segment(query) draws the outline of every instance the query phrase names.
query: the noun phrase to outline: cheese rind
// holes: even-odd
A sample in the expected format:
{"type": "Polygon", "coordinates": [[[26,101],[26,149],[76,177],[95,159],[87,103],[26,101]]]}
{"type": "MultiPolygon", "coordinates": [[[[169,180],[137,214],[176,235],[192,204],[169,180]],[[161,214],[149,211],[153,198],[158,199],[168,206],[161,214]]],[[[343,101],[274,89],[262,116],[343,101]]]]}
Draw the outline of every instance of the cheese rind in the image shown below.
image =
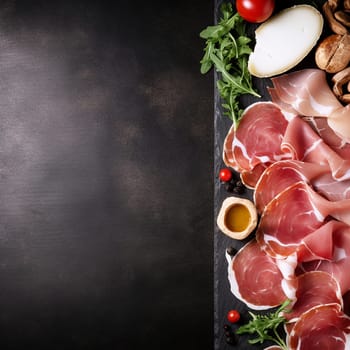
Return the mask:
{"type": "Polygon", "coordinates": [[[320,12],[315,8],[309,5],[296,5],[286,9],[275,15],[259,26],[255,32],[256,40],[256,44],[254,50],[249,56],[248,67],[249,72],[254,76],[259,77],[269,77],[283,73],[295,66],[303,60],[316,44],[322,32],[323,26],[323,18],[320,12]]]}

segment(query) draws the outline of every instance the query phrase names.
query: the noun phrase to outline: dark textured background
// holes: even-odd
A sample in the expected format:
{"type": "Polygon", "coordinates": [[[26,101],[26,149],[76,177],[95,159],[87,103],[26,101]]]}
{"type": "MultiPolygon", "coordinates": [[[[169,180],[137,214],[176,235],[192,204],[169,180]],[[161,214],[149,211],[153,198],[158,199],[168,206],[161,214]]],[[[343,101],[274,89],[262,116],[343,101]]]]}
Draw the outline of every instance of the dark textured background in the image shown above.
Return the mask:
{"type": "Polygon", "coordinates": [[[53,1],[4,0],[0,2],[0,349],[126,349],[213,349],[213,75],[200,76],[199,66],[203,45],[198,32],[213,21],[213,3],[209,1],[53,1]]]}

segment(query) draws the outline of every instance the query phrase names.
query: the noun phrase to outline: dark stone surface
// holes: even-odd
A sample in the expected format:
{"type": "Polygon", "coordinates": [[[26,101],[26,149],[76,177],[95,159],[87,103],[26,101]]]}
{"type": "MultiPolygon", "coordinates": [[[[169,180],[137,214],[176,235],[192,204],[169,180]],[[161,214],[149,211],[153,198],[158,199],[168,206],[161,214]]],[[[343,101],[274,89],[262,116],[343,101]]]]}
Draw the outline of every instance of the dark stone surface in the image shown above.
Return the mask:
{"type": "Polygon", "coordinates": [[[211,349],[213,343],[213,75],[200,76],[199,66],[203,45],[197,33],[213,21],[213,3],[195,0],[167,2],[153,1],[27,1],[5,0],[0,3],[0,281],[0,349],[142,349],[211,349]]]}
{"type": "MultiPolygon", "coordinates": [[[[258,312],[255,310],[251,310],[242,302],[233,296],[230,290],[230,286],[227,277],[227,260],[224,252],[231,247],[238,251],[255,236],[255,232],[245,239],[241,241],[231,239],[220,231],[217,226],[214,226],[214,350],[227,350],[234,349],[239,350],[256,349],[264,349],[273,344],[268,342],[252,345],[247,342],[253,336],[247,335],[236,336],[234,347],[226,341],[225,331],[223,327],[227,322],[227,312],[231,309],[236,309],[241,313],[241,318],[238,324],[231,325],[234,331],[241,325],[248,323],[251,317],[247,311],[258,312]]],[[[215,94],[215,124],[214,131],[215,135],[214,140],[214,165],[215,173],[218,173],[223,164],[222,156],[224,140],[232,124],[222,113],[221,102],[216,91],[215,94]]],[[[269,78],[263,79],[253,78],[254,86],[262,97],[258,99],[248,95],[243,96],[241,100],[241,107],[247,107],[254,102],[261,101],[270,100],[270,96],[266,88],[268,86],[273,86],[269,78]]],[[[214,219],[218,214],[222,203],[225,198],[233,194],[228,192],[216,178],[214,184],[214,219]]],[[[276,2],[275,12],[294,5],[302,3],[308,3],[319,8],[320,12],[324,0],[310,1],[290,0],[286,0],[282,2],[276,2]]],[[[303,69],[309,67],[315,67],[314,58],[314,51],[307,56],[293,70],[303,69]]],[[[217,20],[221,18],[220,7],[224,0],[215,0],[215,7],[214,12],[217,20]]],[[[254,39],[254,31],[258,25],[249,23],[246,28],[248,35],[254,39]]],[[[238,197],[244,197],[253,200],[253,194],[252,190],[246,189],[246,191],[238,197]]],[[[269,312],[272,310],[260,311],[262,312],[269,312]]],[[[216,80],[219,75],[215,75],[216,80]]],[[[235,175],[240,176],[237,172],[235,175]]],[[[325,26],[326,33],[327,27],[325,26]]]]}

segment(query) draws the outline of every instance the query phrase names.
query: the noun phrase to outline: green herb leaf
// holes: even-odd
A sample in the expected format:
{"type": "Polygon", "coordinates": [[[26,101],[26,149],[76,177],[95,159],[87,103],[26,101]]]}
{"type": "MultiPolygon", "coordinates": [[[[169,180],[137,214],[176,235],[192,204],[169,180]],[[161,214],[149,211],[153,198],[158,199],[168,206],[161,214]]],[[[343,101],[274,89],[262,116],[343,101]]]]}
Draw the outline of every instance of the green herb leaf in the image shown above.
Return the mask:
{"type": "Polygon", "coordinates": [[[284,340],[281,337],[278,332],[279,326],[284,324],[287,320],[280,314],[283,312],[289,312],[287,307],[291,302],[290,300],[286,300],[277,310],[266,315],[255,314],[251,312],[249,312],[252,318],[249,323],[238,328],[236,332],[238,334],[242,334],[246,333],[251,334],[256,334],[255,338],[249,340],[249,344],[255,344],[259,343],[261,344],[266,341],[272,341],[279,345],[283,349],[288,350],[284,340]]]}
{"type": "Polygon", "coordinates": [[[200,70],[202,74],[207,74],[213,67],[219,73],[217,84],[218,91],[222,100],[223,114],[228,116],[233,122],[236,129],[243,113],[239,101],[241,95],[246,94],[250,94],[257,97],[261,97],[252,86],[252,78],[248,70],[248,57],[252,50],[250,46],[251,40],[246,34],[245,29],[245,23],[242,17],[238,13],[234,13],[231,3],[222,3],[221,10],[222,16],[217,25],[209,26],[200,33],[200,37],[206,40],[203,57],[200,62],[201,64],[200,70]]]}
{"type": "Polygon", "coordinates": [[[212,42],[208,42],[206,47],[205,49],[205,53],[201,61],[200,60],[201,66],[201,73],[204,74],[205,74],[212,68],[213,64],[210,58],[211,51],[212,51],[214,47],[212,42]]]}

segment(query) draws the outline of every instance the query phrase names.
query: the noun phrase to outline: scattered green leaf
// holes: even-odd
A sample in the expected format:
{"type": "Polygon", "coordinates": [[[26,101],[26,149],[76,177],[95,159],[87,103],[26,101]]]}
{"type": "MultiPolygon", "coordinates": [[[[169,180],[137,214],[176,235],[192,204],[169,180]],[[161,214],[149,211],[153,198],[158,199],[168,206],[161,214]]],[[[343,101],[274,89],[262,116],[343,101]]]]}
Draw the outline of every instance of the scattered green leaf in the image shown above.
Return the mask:
{"type": "Polygon", "coordinates": [[[246,333],[251,334],[256,334],[255,338],[249,340],[249,344],[255,344],[259,343],[261,344],[266,341],[272,341],[277,344],[283,349],[288,350],[285,341],[281,337],[278,332],[278,328],[286,322],[286,318],[281,315],[282,312],[290,312],[287,308],[291,301],[287,299],[277,310],[268,314],[264,315],[256,314],[249,312],[252,318],[249,323],[238,328],[236,332],[238,334],[242,334],[246,333]]]}
{"type": "Polygon", "coordinates": [[[240,96],[244,94],[250,94],[257,97],[261,97],[252,86],[252,78],[247,68],[249,55],[252,51],[250,47],[251,39],[246,35],[245,22],[239,14],[234,12],[231,3],[223,3],[220,9],[222,16],[217,25],[209,26],[200,33],[200,37],[206,40],[206,44],[204,50],[204,55],[200,61],[201,65],[200,71],[204,75],[214,67],[220,75],[220,79],[217,80],[217,86],[219,94],[222,100],[222,105],[224,112],[233,122],[236,129],[243,113],[239,100],[240,96]]]}

